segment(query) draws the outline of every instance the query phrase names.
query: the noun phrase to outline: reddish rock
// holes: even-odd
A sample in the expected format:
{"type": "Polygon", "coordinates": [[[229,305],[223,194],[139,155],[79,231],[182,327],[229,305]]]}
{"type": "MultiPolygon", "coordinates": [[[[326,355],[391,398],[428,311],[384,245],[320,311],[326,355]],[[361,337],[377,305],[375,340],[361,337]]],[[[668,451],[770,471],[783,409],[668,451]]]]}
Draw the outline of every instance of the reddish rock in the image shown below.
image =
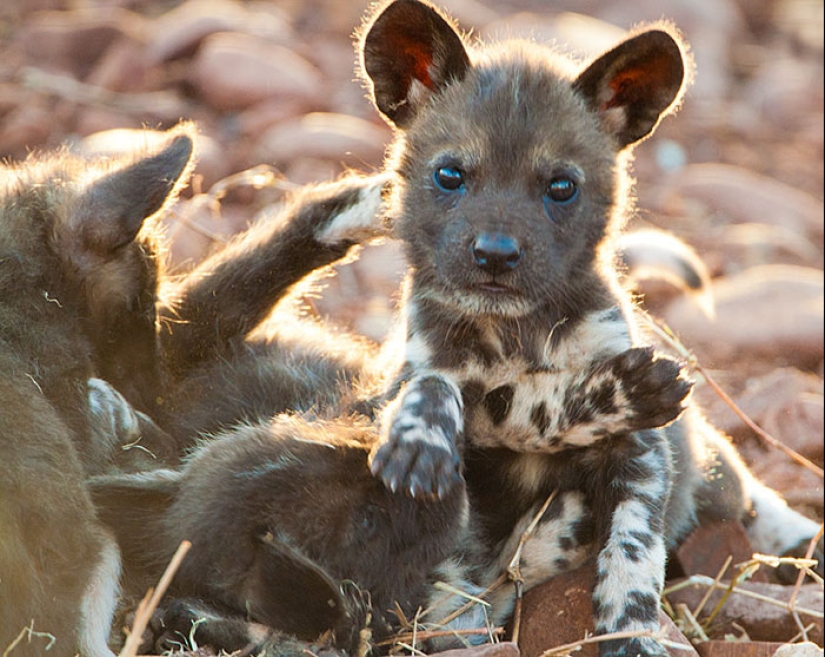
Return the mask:
{"type": "Polygon", "coordinates": [[[381,164],[385,148],[391,137],[391,132],[385,125],[367,121],[356,117],[332,113],[315,112],[281,122],[271,128],[261,136],[257,154],[261,161],[284,163],[300,158],[313,158],[340,162],[363,169],[376,168],[381,164]]]}
{"type": "Polygon", "coordinates": [[[67,71],[82,79],[92,68],[98,59],[115,40],[127,33],[127,24],[139,25],[142,20],[140,16],[122,10],[89,12],[73,11],[52,11],[36,14],[26,24],[19,36],[31,64],[43,67],[55,68],[67,71]]]}
{"type": "Polygon", "coordinates": [[[823,653],[823,648],[811,642],[804,642],[793,644],[784,644],[778,648],[772,657],[822,657],[823,653]]]}
{"type": "Polygon", "coordinates": [[[0,157],[11,157],[15,159],[22,159],[32,150],[45,144],[55,126],[53,115],[43,103],[37,102],[19,107],[5,115],[0,123],[0,157]]]}
{"type": "MultiPolygon", "coordinates": [[[[519,647],[523,657],[540,657],[546,650],[578,641],[594,631],[592,612],[592,594],[595,578],[595,566],[589,565],[559,576],[531,590],[524,596],[519,641],[519,647]]],[[[672,621],[664,612],[660,612],[660,625],[665,629],[667,640],[690,647],[690,642],[684,637],[672,621]]],[[[598,644],[583,645],[575,654],[584,657],[599,657],[598,644]]],[[[696,654],[692,649],[667,648],[671,656],[689,657],[696,654]]]]}
{"type": "Polygon", "coordinates": [[[286,21],[270,12],[255,11],[251,6],[234,0],[188,0],[165,13],[153,22],[147,46],[147,56],[152,63],[159,63],[182,57],[191,56],[206,37],[217,32],[249,32],[266,36],[269,40],[281,43],[288,43],[292,38],[292,30],[286,21]]]}
{"type": "Polygon", "coordinates": [[[822,220],[823,212],[823,202],[807,193],[776,180],[741,167],[716,163],[688,164],[662,184],[662,204],[674,214],[683,213],[718,215],[717,221],[721,219],[734,223],[765,223],[784,227],[815,240],[821,245],[825,231],[822,220]]]}
{"type": "Polygon", "coordinates": [[[266,99],[298,97],[311,105],[320,100],[324,82],[321,74],[315,66],[292,50],[288,48],[260,37],[232,32],[220,32],[207,37],[203,42],[193,63],[192,80],[205,100],[217,109],[224,111],[241,110],[266,99]]]}
{"type": "Polygon", "coordinates": [[[143,44],[131,38],[125,37],[117,40],[105,51],[91,71],[86,81],[90,84],[119,92],[138,92],[146,89],[148,65],[145,57],[143,44]]]}
{"type": "Polygon", "coordinates": [[[123,111],[103,106],[95,106],[79,109],[75,121],[75,130],[78,135],[91,135],[108,131],[121,131],[132,130],[139,131],[142,124],[141,120],[123,111]]]}
{"type": "MultiPolygon", "coordinates": [[[[751,560],[754,552],[743,526],[740,522],[733,520],[725,522],[716,522],[697,527],[681,544],[676,552],[676,560],[686,576],[701,574],[715,578],[729,556],[733,557],[726,575],[736,574],[735,565],[751,560]]],[[[752,578],[755,581],[768,581],[764,571],[760,569],[755,572],[752,578]]]]}
{"type": "MultiPolygon", "coordinates": [[[[823,394],[825,390],[821,376],[793,368],[778,368],[766,374],[750,378],[744,390],[734,396],[734,401],[745,414],[774,437],[809,458],[822,461],[823,455],[823,394]]],[[[715,426],[736,438],[741,438],[749,434],[744,421],[722,400],[717,397],[705,406],[709,418],[715,426]]]]}

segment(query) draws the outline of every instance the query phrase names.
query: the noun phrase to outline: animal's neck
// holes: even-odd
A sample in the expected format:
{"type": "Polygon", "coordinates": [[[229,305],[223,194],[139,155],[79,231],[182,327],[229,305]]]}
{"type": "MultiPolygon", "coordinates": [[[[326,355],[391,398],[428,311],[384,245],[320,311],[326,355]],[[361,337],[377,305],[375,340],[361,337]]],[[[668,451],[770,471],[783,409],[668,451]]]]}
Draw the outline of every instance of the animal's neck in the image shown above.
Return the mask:
{"type": "Polygon", "coordinates": [[[616,298],[606,294],[590,297],[595,303],[583,304],[562,315],[555,306],[539,307],[530,313],[516,317],[460,314],[452,308],[431,299],[408,299],[406,305],[407,361],[442,368],[460,368],[467,360],[490,364],[518,358],[529,366],[542,367],[546,361],[547,350],[563,342],[566,337],[576,332],[579,326],[597,313],[616,306],[616,298]]]}

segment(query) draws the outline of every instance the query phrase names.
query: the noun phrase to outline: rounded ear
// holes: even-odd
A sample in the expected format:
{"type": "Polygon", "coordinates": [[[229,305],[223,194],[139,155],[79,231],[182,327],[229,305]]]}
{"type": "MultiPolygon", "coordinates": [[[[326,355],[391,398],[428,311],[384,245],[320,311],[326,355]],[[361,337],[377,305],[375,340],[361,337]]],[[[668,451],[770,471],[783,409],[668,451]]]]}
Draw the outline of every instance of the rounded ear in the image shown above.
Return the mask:
{"type": "Polygon", "coordinates": [[[574,86],[585,98],[591,109],[598,113],[606,130],[614,136],[620,149],[640,140],[652,132],[665,112],[676,104],[681,95],[685,78],[685,56],[676,38],[665,30],[653,29],[631,37],[594,61],[574,82],[574,86]]]}
{"type": "Polygon", "coordinates": [[[378,110],[391,122],[400,127],[407,125],[430,96],[438,92],[451,81],[463,78],[470,64],[462,39],[450,23],[433,7],[419,0],[396,0],[382,9],[364,26],[360,49],[361,67],[371,85],[373,100],[378,110]]]}

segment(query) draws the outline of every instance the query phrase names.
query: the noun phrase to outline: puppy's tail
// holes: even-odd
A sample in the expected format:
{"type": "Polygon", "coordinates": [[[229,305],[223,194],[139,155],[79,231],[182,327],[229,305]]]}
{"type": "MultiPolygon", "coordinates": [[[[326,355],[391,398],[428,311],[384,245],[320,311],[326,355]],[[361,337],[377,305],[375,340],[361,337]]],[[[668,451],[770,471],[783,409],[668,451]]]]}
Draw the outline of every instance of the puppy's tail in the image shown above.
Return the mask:
{"type": "Polygon", "coordinates": [[[703,313],[711,319],[715,316],[714,301],[712,291],[711,277],[707,266],[693,248],[673,235],[659,230],[645,229],[624,234],[617,239],[616,252],[619,260],[623,267],[627,281],[632,285],[639,281],[652,279],[663,280],[688,293],[703,313]]]}

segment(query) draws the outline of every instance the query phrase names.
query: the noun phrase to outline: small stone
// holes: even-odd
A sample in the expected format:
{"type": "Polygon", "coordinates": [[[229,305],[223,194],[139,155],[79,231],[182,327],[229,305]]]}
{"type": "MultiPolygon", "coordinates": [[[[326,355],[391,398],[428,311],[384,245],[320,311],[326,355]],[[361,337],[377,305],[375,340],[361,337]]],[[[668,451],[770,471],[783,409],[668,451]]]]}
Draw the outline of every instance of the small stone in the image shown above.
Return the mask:
{"type": "Polygon", "coordinates": [[[153,22],[146,51],[149,62],[158,63],[193,55],[205,37],[218,32],[240,32],[253,33],[267,38],[272,41],[284,44],[292,39],[292,31],[288,24],[274,14],[254,11],[247,5],[236,0],[188,0],[159,17],[153,22]]]}
{"type": "Polygon", "coordinates": [[[822,221],[824,203],[807,193],[774,179],[737,166],[715,163],[688,164],[666,180],[662,187],[662,203],[671,213],[678,214],[681,210],[716,215],[718,220],[734,223],[763,223],[782,226],[822,243],[825,228],[822,221]]]}
{"type": "Polygon", "coordinates": [[[388,127],[356,117],[334,113],[314,112],[300,117],[288,119],[273,126],[260,137],[260,145],[257,154],[262,162],[288,163],[298,158],[312,158],[340,162],[363,169],[380,166],[386,145],[392,136],[388,127]]]}
{"type": "Polygon", "coordinates": [[[256,36],[229,32],[220,32],[207,37],[203,42],[193,63],[192,80],[205,100],[218,110],[231,111],[245,109],[256,103],[272,98],[300,98],[309,105],[320,101],[324,81],[320,71],[311,63],[289,48],[256,36]]]}
{"type": "Polygon", "coordinates": [[[702,657],[773,657],[777,648],[783,644],[773,642],[753,642],[749,641],[745,642],[735,641],[712,640],[697,644],[697,650],[702,657]]]}
{"type": "Polygon", "coordinates": [[[31,63],[36,66],[67,71],[81,79],[92,69],[100,57],[113,42],[127,33],[126,26],[129,22],[139,25],[142,21],[141,17],[122,10],[89,12],[73,11],[50,11],[37,14],[22,28],[19,38],[31,63]]]}
{"type": "Polygon", "coordinates": [[[784,644],[778,648],[772,657],[823,657],[823,648],[811,642],[804,642],[793,644],[784,644]]]}

